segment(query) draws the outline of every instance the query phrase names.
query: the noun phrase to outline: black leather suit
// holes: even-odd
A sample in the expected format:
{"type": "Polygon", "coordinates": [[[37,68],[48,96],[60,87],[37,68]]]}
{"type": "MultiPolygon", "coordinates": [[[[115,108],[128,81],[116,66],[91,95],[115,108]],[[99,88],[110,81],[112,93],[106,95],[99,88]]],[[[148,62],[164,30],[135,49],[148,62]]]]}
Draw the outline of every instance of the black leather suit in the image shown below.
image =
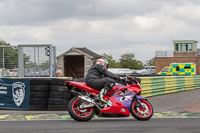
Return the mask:
{"type": "Polygon", "coordinates": [[[107,88],[112,89],[113,86],[109,87],[108,86],[107,84],[110,82],[114,82],[113,83],[115,82],[113,81],[118,79],[118,76],[106,70],[106,69],[103,65],[97,64],[94,65],[89,69],[85,79],[85,81],[88,86],[97,90],[101,90],[103,88],[107,88]]]}

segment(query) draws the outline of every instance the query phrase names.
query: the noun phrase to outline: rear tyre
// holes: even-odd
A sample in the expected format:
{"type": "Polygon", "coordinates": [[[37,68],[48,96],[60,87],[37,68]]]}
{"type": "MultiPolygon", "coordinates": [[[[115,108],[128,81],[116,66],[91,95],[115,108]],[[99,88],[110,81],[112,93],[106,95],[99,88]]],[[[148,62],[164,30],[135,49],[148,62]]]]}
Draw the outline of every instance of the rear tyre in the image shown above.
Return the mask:
{"type": "Polygon", "coordinates": [[[68,104],[68,111],[71,117],[76,120],[79,121],[88,121],[93,118],[94,114],[94,108],[92,107],[87,108],[83,109],[81,109],[79,108],[82,103],[84,103],[84,101],[83,101],[77,97],[74,97],[73,100],[72,98],[68,104]]]}
{"type": "Polygon", "coordinates": [[[142,104],[143,108],[139,105],[138,105],[137,101],[133,101],[131,107],[131,113],[134,118],[138,120],[145,121],[143,120],[148,120],[152,117],[153,113],[153,108],[151,104],[146,100],[140,100],[141,104],[142,104]]]}

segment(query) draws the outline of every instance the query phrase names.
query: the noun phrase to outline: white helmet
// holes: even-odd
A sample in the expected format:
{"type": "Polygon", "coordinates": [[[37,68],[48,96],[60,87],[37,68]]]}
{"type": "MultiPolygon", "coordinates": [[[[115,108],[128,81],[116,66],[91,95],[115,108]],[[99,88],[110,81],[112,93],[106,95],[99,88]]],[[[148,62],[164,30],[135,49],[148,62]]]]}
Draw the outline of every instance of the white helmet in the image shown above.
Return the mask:
{"type": "Polygon", "coordinates": [[[97,60],[96,64],[100,64],[104,66],[105,66],[106,69],[108,69],[108,62],[105,58],[101,58],[97,60]]]}

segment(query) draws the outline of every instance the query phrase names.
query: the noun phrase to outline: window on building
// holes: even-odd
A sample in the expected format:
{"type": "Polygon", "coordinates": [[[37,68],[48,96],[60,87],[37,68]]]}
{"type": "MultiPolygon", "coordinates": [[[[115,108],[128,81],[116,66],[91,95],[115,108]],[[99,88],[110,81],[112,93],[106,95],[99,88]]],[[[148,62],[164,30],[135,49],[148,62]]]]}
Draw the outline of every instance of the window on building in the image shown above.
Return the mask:
{"type": "Polygon", "coordinates": [[[186,43],[185,45],[184,43],[184,49],[185,47],[184,51],[188,51],[188,43],[186,43]]]}
{"type": "Polygon", "coordinates": [[[180,44],[175,44],[175,51],[183,52],[187,51],[185,52],[189,51],[193,51],[193,47],[192,43],[178,43],[180,44]]]}
{"type": "Polygon", "coordinates": [[[190,42],[188,45],[188,51],[192,51],[192,44],[190,42]]]}
{"type": "Polygon", "coordinates": [[[175,51],[179,51],[179,44],[175,44],[175,51]]]}
{"type": "Polygon", "coordinates": [[[183,51],[184,49],[183,45],[184,44],[180,43],[180,51],[183,51]]]}

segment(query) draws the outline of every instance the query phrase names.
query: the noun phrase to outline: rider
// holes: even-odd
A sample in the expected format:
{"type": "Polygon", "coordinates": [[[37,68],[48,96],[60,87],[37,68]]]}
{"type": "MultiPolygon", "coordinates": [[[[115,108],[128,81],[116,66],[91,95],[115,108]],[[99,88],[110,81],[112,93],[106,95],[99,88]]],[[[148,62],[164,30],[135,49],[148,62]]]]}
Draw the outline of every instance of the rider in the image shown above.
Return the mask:
{"type": "Polygon", "coordinates": [[[93,88],[97,90],[100,90],[99,94],[96,96],[96,100],[100,100],[105,103],[107,102],[103,99],[103,98],[106,93],[114,87],[115,83],[114,79],[115,80],[120,80],[120,78],[116,75],[108,71],[107,72],[108,66],[108,62],[105,58],[101,58],[97,60],[96,64],[95,64],[89,69],[85,79],[85,81],[88,86],[93,88]]]}

